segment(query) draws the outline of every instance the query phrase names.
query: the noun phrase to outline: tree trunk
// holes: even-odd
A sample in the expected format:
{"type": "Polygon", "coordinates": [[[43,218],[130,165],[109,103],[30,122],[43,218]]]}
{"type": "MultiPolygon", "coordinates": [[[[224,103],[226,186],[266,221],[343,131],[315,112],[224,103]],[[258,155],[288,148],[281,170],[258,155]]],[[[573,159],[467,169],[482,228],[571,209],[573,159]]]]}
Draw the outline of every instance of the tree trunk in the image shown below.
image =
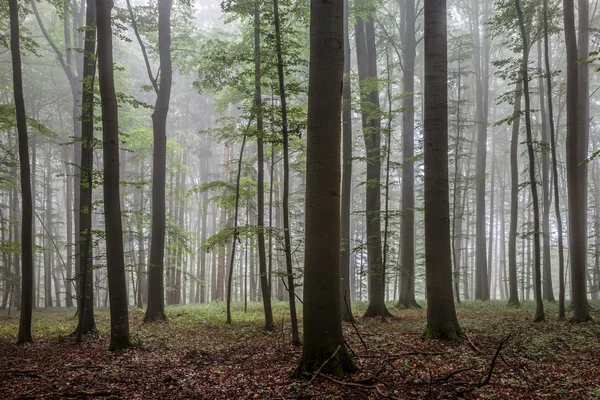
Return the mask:
{"type": "Polygon", "coordinates": [[[77,339],[81,340],[82,335],[96,330],[94,313],[93,290],[93,249],[92,236],[93,190],[94,110],[94,90],[96,70],[96,6],[94,0],[86,0],[86,23],[84,55],[82,103],[81,129],[82,141],[80,167],[79,224],[78,241],[78,254],[80,270],[78,274],[79,288],[78,308],[79,316],[78,325],[76,329],[77,339]]]}
{"type": "Polygon", "coordinates": [[[530,185],[533,205],[534,231],[534,266],[535,282],[536,314],[534,318],[536,322],[545,320],[541,284],[541,261],[539,207],[539,203],[535,171],[535,156],[533,146],[531,119],[531,106],[529,88],[528,63],[529,49],[530,49],[522,11],[521,9],[520,0],[515,0],[515,6],[518,16],[523,46],[523,55],[521,63],[521,75],[523,82],[523,86],[525,105],[525,115],[527,139],[527,147],[529,159],[529,171],[530,185]]]}
{"type": "Polygon", "coordinates": [[[510,213],[508,253],[509,271],[509,287],[508,304],[515,306],[519,306],[517,274],[517,248],[516,246],[517,238],[519,195],[519,169],[518,164],[519,130],[521,110],[522,79],[519,79],[516,85],[513,113],[513,119],[510,156],[510,173],[511,179],[510,202],[510,213]]]}
{"type": "Polygon", "coordinates": [[[150,250],[148,270],[148,303],[144,321],[163,321],[167,319],[164,313],[164,279],[163,275],[164,265],[165,235],[165,198],[166,176],[166,148],[167,144],[166,131],[166,123],[168,114],[172,82],[171,51],[171,16],[172,0],[158,0],[158,43],[160,66],[160,87],[155,88],[157,95],[154,112],[152,116],[154,143],[152,179],[152,220],[150,250]]]}
{"type": "Polygon", "coordinates": [[[376,55],[373,18],[369,17],[365,23],[361,17],[357,17],[355,30],[356,40],[357,61],[359,69],[359,81],[361,89],[361,106],[363,133],[365,144],[367,163],[366,210],[366,225],[368,264],[368,297],[369,305],[363,317],[377,317],[389,313],[385,307],[383,278],[384,274],[382,262],[381,223],[381,163],[379,97],[377,90],[369,89],[366,81],[370,79],[377,79],[376,55]]]}
{"type": "Polygon", "coordinates": [[[455,339],[461,334],[454,307],[452,288],[452,276],[448,182],[448,108],[446,0],[424,0],[424,27],[425,31],[424,42],[425,73],[424,92],[424,163],[425,181],[424,186],[425,236],[426,287],[428,304],[427,313],[427,326],[424,334],[425,338],[440,338],[455,339]]]}
{"type": "Polygon", "coordinates": [[[404,13],[405,17],[404,30],[402,37],[402,43],[404,50],[404,57],[403,90],[404,94],[402,102],[403,111],[402,118],[402,143],[403,153],[402,176],[402,206],[401,228],[400,297],[398,305],[404,308],[420,308],[415,299],[414,289],[415,247],[414,228],[415,222],[414,205],[414,127],[415,118],[414,93],[414,75],[416,52],[415,23],[415,0],[407,0],[404,4],[404,13]]]}
{"type": "Polygon", "coordinates": [[[344,0],[343,32],[344,38],[344,76],[342,96],[343,97],[342,116],[342,129],[343,133],[342,146],[343,151],[341,205],[341,236],[342,244],[341,263],[341,284],[340,304],[342,320],[348,322],[353,320],[351,304],[350,277],[351,248],[350,235],[350,221],[352,192],[351,188],[352,178],[352,107],[351,81],[350,77],[351,69],[351,56],[348,25],[349,11],[348,0],[344,0]]]}
{"type": "MultiPolygon", "coordinates": [[[[543,207],[542,222],[543,262],[542,266],[543,278],[542,287],[543,293],[543,299],[551,302],[555,301],[552,282],[551,256],[550,239],[551,232],[550,229],[550,191],[549,168],[549,156],[548,129],[548,119],[546,109],[546,104],[544,94],[544,82],[543,75],[539,75],[538,80],[540,107],[541,129],[541,157],[542,161],[541,165],[542,187],[542,203],[543,207]]],[[[542,72],[542,61],[541,40],[537,42],[538,63],[538,69],[542,72]]]]}
{"type": "Polygon", "coordinates": [[[291,248],[291,237],[289,215],[289,192],[290,188],[289,153],[289,140],[287,116],[287,101],[285,91],[284,73],[279,14],[278,4],[278,0],[274,0],[274,16],[277,63],[282,123],[284,172],[283,173],[283,217],[284,239],[285,262],[288,285],[287,289],[289,293],[290,314],[292,329],[292,343],[297,346],[301,345],[299,334],[295,301],[295,292],[291,248]]]}
{"type": "Polygon", "coordinates": [[[119,141],[118,108],[114,84],[111,17],[112,0],[96,0],[97,11],[98,57],[99,84],[102,108],[104,183],[104,208],[106,231],[106,252],[109,294],[110,300],[111,334],[110,349],[116,350],[130,347],[129,336],[128,304],[124,265],[122,221],[121,220],[119,162],[119,141]]]}
{"type": "Polygon", "coordinates": [[[24,99],[21,61],[19,29],[19,6],[17,0],[9,0],[10,26],[10,47],[12,59],[13,77],[13,91],[15,104],[18,138],[20,176],[21,180],[21,206],[22,210],[21,227],[21,252],[22,256],[21,273],[22,277],[21,294],[21,306],[20,319],[17,344],[21,344],[32,341],[31,329],[32,321],[33,295],[33,244],[32,240],[33,208],[31,185],[28,139],[24,99]]]}
{"type": "Polygon", "coordinates": [[[307,161],[306,184],[304,305],[304,343],[300,362],[294,374],[301,377],[319,370],[340,376],[357,370],[345,346],[341,323],[340,300],[340,266],[341,262],[340,199],[338,190],[340,186],[341,106],[341,90],[343,83],[344,40],[343,36],[343,1],[326,3],[316,0],[311,0],[311,11],[308,118],[307,127],[307,161]]]}
{"type": "MultiPolygon", "coordinates": [[[[583,162],[587,148],[587,137],[582,136],[588,130],[580,126],[584,121],[586,126],[588,122],[581,117],[583,104],[580,85],[582,81],[579,75],[585,70],[579,68],[575,29],[573,0],[563,0],[563,7],[567,70],[567,127],[566,150],[567,183],[569,203],[568,211],[569,237],[569,253],[571,268],[571,282],[573,314],[572,322],[584,322],[590,319],[587,302],[586,279],[586,213],[587,197],[585,180],[587,179],[587,165],[583,162]]],[[[587,27],[587,8],[584,1],[580,1],[580,26],[587,27]]],[[[581,33],[585,35],[587,31],[583,29],[581,33]]]]}

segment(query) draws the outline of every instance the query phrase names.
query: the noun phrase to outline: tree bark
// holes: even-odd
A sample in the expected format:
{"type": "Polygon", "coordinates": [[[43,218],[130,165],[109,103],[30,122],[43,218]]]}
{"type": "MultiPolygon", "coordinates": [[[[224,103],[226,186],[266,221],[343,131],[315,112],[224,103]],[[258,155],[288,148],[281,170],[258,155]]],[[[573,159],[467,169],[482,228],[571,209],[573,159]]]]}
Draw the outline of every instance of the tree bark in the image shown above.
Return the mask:
{"type": "Polygon", "coordinates": [[[78,253],[80,269],[78,277],[79,283],[79,296],[78,300],[79,318],[76,330],[78,341],[82,335],[96,330],[94,313],[93,290],[93,261],[92,224],[93,202],[92,196],[93,190],[94,115],[94,90],[96,70],[96,6],[94,0],[87,0],[86,15],[86,25],[84,51],[83,82],[81,128],[82,141],[80,167],[79,223],[78,242],[78,253]]]}
{"type": "MultiPolygon", "coordinates": [[[[587,179],[587,164],[583,162],[587,148],[587,138],[582,136],[586,129],[579,126],[585,121],[580,115],[582,111],[581,106],[582,98],[579,85],[581,81],[579,75],[583,70],[579,70],[577,42],[575,31],[575,21],[573,0],[563,0],[563,8],[567,70],[567,129],[566,148],[567,184],[569,204],[568,212],[569,236],[569,249],[573,314],[572,321],[577,323],[588,321],[590,317],[587,302],[586,275],[586,221],[587,197],[585,180],[587,179]]],[[[580,4],[580,25],[587,15],[583,0],[580,4]]]]}
{"type": "Polygon", "coordinates": [[[340,297],[341,234],[340,229],[340,176],[341,116],[344,50],[343,27],[343,1],[324,2],[317,0],[311,0],[309,88],[307,132],[307,160],[306,183],[304,306],[304,342],[301,359],[294,375],[311,374],[322,367],[321,372],[328,372],[340,376],[357,370],[345,346],[341,324],[340,297]]]}
{"type": "Polygon", "coordinates": [[[533,146],[531,119],[531,106],[529,88],[528,61],[528,55],[530,47],[520,3],[520,0],[515,0],[515,6],[518,18],[523,46],[523,54],[521,62],[521,77],[523,81],[523,86],[525,105],[525,116],[527,139],[527,146],[529,162],[529,176],[533,207],[534,231],[534,262],[536,309],[536,314],[533,321],[539,322],[545,319],[542,293],[541,286],[541,264],[540,233],[539,208],[539,203],[535,170],[535,158],[533,146]]]}
{"type": "Polygon", "coordinates": [[[99,84],[102,109],[104,188],[104,210],[106,230],[106,251],[111,324],[111,336],[109,350],[116,350],[130,347],[129,336],[128,303],[125,279],[123,243],[123,237],[120,200],[119,147],[118,106],[115,91],[113,65],[111,16],[112,0],[96,0],[97,14],[99,84]]]}
{"type": "Polygon", "coordinates": [[[424,0],[424,57],[425,61],[424,104],[424,163],[425,181],[424,185],[426,286],[428,306],[427,311],[427,324],[424,336],[428,338],[440,338],[455,339],[461,334],[454,306],[452,287],[452,276],[448,182],[448,95],[447,72],[447,43],[446,0],[424,0]]]}
{"type": "Polygon", "coordinates": [[[20,319],[17,343],[22,344],[32,341],[31,329],[32,321],[33,297],[33,234],[32,230],[33,222],[33,204],[32,197],[28,140],[26,114],[24,100],[19,31],[19,6],[17,0],[9,0],[10,28],[10,45],[13,73],[13,92],[15,104],[18,139],[20,175],[21,181],[21,206],[22,210],[21,227],[21,273],[22,277],[21,294],[21,306],[20,319]]]}
{"type": "Polygon", "coordinates": [[[511,178],[510,205],[509,240],[508,246],[509,270],[509,286],[508,305],[519,306],[517,274],[517,248],[516,244],[517,240],[518,215],[519,197],[519,169],[518,165],[519,129],[521,113],[522,79],[518,79],[516,86],[513,113],[513,119],[510,156],[510,174],[511,178]]]}
{"type": "Polygon", "coordinates": [[[166,175],[166,148],[167,144],[166,131],[166,123],[168,114],[172,82],[171,49],[171,16],[172,0],[158,0],[158,43],[160,66],[160,86],[156,90],[157,96],[154,111],[152,115],[154,142],[152,181],[152,220],[150,250],[148,270],[148,304],[144,321],[162,321],[167,320],[164,311],[164,279],[163,275],[165,243],[165,197],[166,175]]]}

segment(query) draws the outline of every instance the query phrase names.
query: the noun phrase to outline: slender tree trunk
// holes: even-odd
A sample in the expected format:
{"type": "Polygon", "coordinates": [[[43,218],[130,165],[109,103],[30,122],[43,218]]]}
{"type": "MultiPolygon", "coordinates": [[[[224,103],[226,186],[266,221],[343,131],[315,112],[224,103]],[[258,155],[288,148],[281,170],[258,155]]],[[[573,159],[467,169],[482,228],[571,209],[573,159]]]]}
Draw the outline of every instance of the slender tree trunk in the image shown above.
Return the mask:
{"type": "Polygon", "coordinates": [[[414,292],[415,246],[414,231],[415,227],[414,178],[414,127],[415,117],[414,94],[414,75],[416,52],[415,23],[415,0],[406,0],[404,4],[405,21],[402,44],[404,49],[404,59],[403,90],[404,94],[402,102],[403,109],[402,120],[402,139],[403,153],[402,176],[402,206],[401,232],[400,293],[399,306],[406,308],[421,308],[416,301],[414,292]]]}
{"type": "MultiPolygon", "coordinates": [[[[165,242],[165,197],[166,175],[166,148],[167,144],[166,131],[166,123],[168,114],[172,82],[171,49],[171,16],[172,0],[158,0],[158,43],[160,66],[160,88],[154,80],[153,82],[157,96],[152,116],[154,143],[152,179],[152,220],[150,250],[148,270],[148,303],[144,319],[146,321],[162,321],[167,320],[164,311],[164,279],[163,275],[165,242]]],[[[150,80],[154,78],[149,74],[150,80]]]]}
{"type": "Polygon", "coordinates": [[[510,173],[511,179],[510,202],[510,213],[508,253],[509,271],[509,287],[508,304],[515,306],[519,306],[517,274],[517,239],[519,192],[519,169],[518,164],[519,130],[521,110],[522,79],[519,79],[516,86],[513,114],[513,119],[510,156],[510,173]]]}
{"type": "Polygon", "coordinates": [[[17,343],[21,344],[32,341],[31,329],[32,321],[33,295],[33,246],[32,239],[33,213],[28,140],[21,62],[19,23],[19,6],[17,0],[9,0],[10,26],[10,45],[13,74],[13,92],[15,104],[19,149],[19,161],[21,184],[21,206],[22,210],[21,227],[21,273],[22,277],[21,294],[21,308],[19,328],[17,343]]]}
{"type": "Polygon", "coordinates": [[[343,133],[342,144],[343,150],[341,206],[341,237],[342,243],[341,266],[341,287],[340,304],[342,320],[347,321],[353,321],[351,305],[350,276],[351,249],[350,234],[350,222],[352,190],[351,191],[352,175],[352,100],[350,75],[351,71],[351,56],[348,25],[349,11],[348,0],[344,0],[343,32],[344,36],[344,76],[342,96],[343,97],[342,114],[342,127],[343,133]]]}
{"type": "Polygon", "coordinates": [[[108,281],[110,302],[111,330],[110,350],[116,350],[130,347],[129,336],[128,303],[125,279],[123,243],[123,237],[119,188],[120,183],[119,172],[119,144],[118,107],[114,84],[111,17],[112,0],[96,0],[97,14],[99,84],[102,108],[104,183],[104,202],[106,233],[106,250],[108,281]]]}
{"type": "MultiPolygon", "coordinates": [[[[546,106],[544,90],[544,80],[541,74],[538,79],[540,107],[541,129],[541,159],[542,195],[542,233],[543,253],[542,262],[543,260],[542,268],[543,276],[542,289],[543,299],[551,302],[555,301],[552,282],[551,255],[550,240],[550,190],[549,167],[549,153],[550,147],[548,141],[548,118],[546,110],[546,106]]],[[[537,41],[538,69],[542,72],[542,52],[541,41],[537,41]]]]}
{"type": "Polygon", "coordinates": [[[79,315],[78,326],[76,330],[78,342],[82,335],[96,330],[94,313],[93,290],[93,272],[92,265],[93,261],[92,224],[93,202],[93,170],[94,130],[94,90],[96,70],[96,5],[94,0],[86,0],[86,24],[84,52],[83,83],[81,129],[82,141],[80,167],[80,183],[79,229],[77,243],[79,263],[80,268],[78,277],[79,285],[79,294],[78,303],[79,315]]]}
{"type": "Polygon", "coordinates": [[[385,307],[384,300],[384,274],[382,260],[381,227],[381,159],[380,136],[381,127],[378,91],[372,89],[369,79],[377,79],[376,55],[373,18],[369,17],[366,22],[358,16],[355,29],[356,35],[357,62],[359,67],[359,79],[362,100],[361,109],[363,124],[363,134],[367,158],[366,213],[367,227],[368,281],[369,305],[363,317],[374,317],[381,316],[383,309],[385,314],[389,313],[385,307]]]}
{"type": "Polygon", "coordinates": [[[291,237],[289,215],[289,192],[290,188],[289,153],[289,140],[287,116],[287,103],[284,78],[284,68],[282,50],[278,0],[274,0],[274,18],[278,75],[282,123],[284,171],[283,172],[283,217],[284,239],[285,261],[288,285],[291,323],[292,327],[292,343],[299,346],[301,343],[299,335],[295,301],[295,292],[293,270],[291,251],[291,237]]]}
{"type": "Polygon", "coordinates": [[[527,138],[527,145],[529,160],[529,172],[531,192],[533,205],[534,231],[534,266],[535,282],[536,314],[533,321],[542,321],[545,319],[541,286],[541,263],[539,205],[535,169],[535,158],[533,146],[531,119],[531,106],[529,89],[528,62],[529,44],[522,11],[521,9],[520,0],[515,0],[515,6],[518,16],[523,45],[523,57],[521,63],[521,75],[523,82],[523,86],[525,105],[525,115],[527,138]]]}

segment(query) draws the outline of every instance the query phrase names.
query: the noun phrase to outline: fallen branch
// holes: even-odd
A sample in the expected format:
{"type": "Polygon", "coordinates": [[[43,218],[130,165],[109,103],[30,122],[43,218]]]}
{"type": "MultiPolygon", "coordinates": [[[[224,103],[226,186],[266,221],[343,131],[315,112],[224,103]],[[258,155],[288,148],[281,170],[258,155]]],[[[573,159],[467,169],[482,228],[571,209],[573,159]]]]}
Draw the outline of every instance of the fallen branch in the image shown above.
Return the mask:
{"type": "Polygon", "coordinates": [[[84,369],[97,370],[101,370],[105,368],[106,367],[94,365],[66,365],[65,364],[64,369],[71,370],[84,369]]]}
{"type": "Polygon", "coordinates": [[[475,384],[472,382],[455,382],[455,384],[461,384],[472,385],[472,386],[463,390],[457,392],[458,395],[461,395],[482,387],[489,384],[495,365],[497,359],[503,346],[511,337],[511,333],[509,333],[505,339],[500,342],[492,359],[489,366],[487,373],[479,379],[479,382],[475,384]]]}
{"type": "Polygon", "coordinates": [[[509,333],[506,338],[502,341],[500,343],[498,346],[493,358],[492,358],[488,372],[486,377],[484,381],[479,383],[479,387],[488,384],[491,378],[496,361],[497,358],[500,353],[501,350],[503,345],[510,339],[511,335],[511,333],[509,333]]]}
{"type": "Polygon", "coordinates": [[[338,345],[338,346],[334,352],[318,369],[312,377],[308,383],[310,385],[317,375],[319,375],[321,371],[324,367],[327,364],[332,360],[334,359],[340,349],[341,345],[338,345]]]}
{"type": "Polygon", "coordinates": [[[480,349],[473,343],[468,334],[467,330],[465,330],[465,336],[467,339],[470,346],[475,352],[480,354],[482,353],[480,349]]]}
{"type": "MultiPolygon", "coordinates": [[[[354,319],[352,317],[350,321],[354,329],[362,344],[365,349],[365,351],[368,351],[368,348],[361,335],[358,329],[355,324],[354,319]]],[[[344,295],[344,301],[349,314],[350,313],[350,309],[347,301],[347,297],[348,296],[344,295]]]]}
{"type": "Polygon", "coordinates": [[[473,367],[467,367],[469,368],[464,368],[452,371],[449,373],[441,377],[435,378],[434,381],[437,382],[445,381],[458,374],[462,372],[465,372],[473,369],[473,367]]]}

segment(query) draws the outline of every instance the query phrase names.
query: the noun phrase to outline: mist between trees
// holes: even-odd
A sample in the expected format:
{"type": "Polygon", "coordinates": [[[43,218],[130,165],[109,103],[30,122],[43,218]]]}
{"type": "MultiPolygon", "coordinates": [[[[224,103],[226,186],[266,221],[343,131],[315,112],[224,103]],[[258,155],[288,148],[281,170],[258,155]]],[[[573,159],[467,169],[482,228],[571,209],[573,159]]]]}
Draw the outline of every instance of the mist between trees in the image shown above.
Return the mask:
{"type": "Polygon", "coordinates": [[[272,302],[288,302],[292,344],[304,347],[295,375],[352,372],[357,368],[343,338],[342,321],[354,323],[353,303],[365,302],[361,318],[393,319],[405,309],[427,307],[424,337],[456,339],[464,335],[454,307],[465,300],[500,300],[513,307],[535,299],[535,321],[568,317],[574,322],[590,321],[589,300],[600,300],[600,175],[596,158],[600,147],[600,77],[598,1],[496,0],[400,1],[303,1],[79,0],[26,2],[11,0],[0,5],[0,174],[0,309],[20,315],[19,343],[31,342],[36,310],[63,307],[77,309],[76,341],[97,330],[94,309],[110,309],[110,349],[131,347],[128,308],[141,308],[146,322],[167,321],[166,306],[216,302],[225,310],[227,323],[236,322],[230,306],[262,304],[266,331],[277,329],[272,302]],[[558,316],[544,313],[545,302],[558,302],[558,316]]]}

